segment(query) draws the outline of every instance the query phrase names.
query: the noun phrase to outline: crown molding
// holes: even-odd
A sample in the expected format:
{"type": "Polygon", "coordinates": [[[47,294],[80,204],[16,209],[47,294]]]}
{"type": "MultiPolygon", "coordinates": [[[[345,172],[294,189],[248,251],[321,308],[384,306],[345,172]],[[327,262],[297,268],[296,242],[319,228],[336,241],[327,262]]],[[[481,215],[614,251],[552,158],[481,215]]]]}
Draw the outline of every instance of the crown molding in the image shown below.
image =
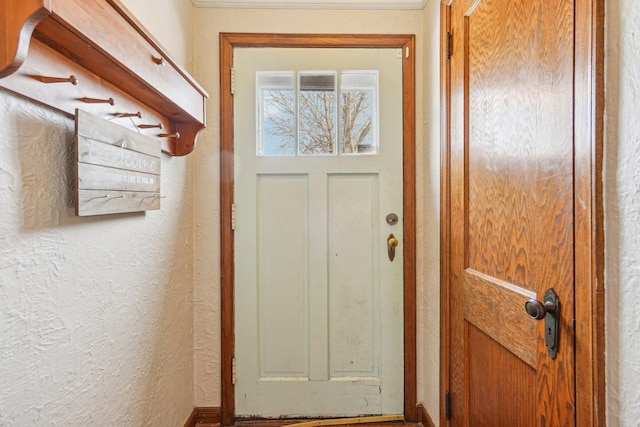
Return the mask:
{"type": "Polygon", "coordinates": [[[402,9],[423,9],[428,0],[254,0],[250,1],[244,0],[192,0],[194,7],[225,8],[252,9],[362,9],[385,10],[402,9]]]}

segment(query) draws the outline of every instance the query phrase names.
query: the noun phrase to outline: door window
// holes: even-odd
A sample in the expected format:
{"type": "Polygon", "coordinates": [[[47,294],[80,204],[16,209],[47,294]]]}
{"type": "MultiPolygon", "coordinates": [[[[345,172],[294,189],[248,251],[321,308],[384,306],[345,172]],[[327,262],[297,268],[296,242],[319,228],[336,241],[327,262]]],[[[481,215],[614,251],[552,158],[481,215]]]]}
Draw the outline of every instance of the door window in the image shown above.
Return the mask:
{"type": "Polygon", "coordinates": [[[378,154],[378,71],[287,71],[267,72],[261,71],[256,73],[258,114],[257,127],[257,145],[256,152],[258,156],[317,156],[378,154]]]}

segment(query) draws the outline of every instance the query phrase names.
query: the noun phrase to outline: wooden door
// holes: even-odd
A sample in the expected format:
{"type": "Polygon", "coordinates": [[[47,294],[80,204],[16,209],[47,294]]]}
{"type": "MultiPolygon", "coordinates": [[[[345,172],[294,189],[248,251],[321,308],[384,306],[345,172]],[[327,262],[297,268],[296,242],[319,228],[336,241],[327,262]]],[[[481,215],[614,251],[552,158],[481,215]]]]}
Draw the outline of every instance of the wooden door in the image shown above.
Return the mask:
{"type": "Polygon", "coordinates": [[[234,92],[235,124],[235,249],[236,415],[241,416],[279,417],[335,416],[403,413],[403,304],[403,248],[396,247],[393,262],[388,258],[387,243],[388,235],[403,236],[402,145],[402,58],[397,49],[350,49],[240,48],[234,54],[235,87],[234,92]],[[398,222],[385,220],[389,213],[395,213],[398,222]],[[354,135],[362,135],[357,145],[354,135]]]}
{"type": "Polygon", "coordinates": [[[450,389],[452,425],[480,427],[575,426],[574,292],[574,0],[454,0],[451,7],[451,112],[450,145],[451,224],[450,389]],[[533,299],[541,300],[549,288],[554,288],[560,300],[557,354],[553,359],[545,344],[546,322],[533,320],[525,310],[525,301],[533,299]]]}

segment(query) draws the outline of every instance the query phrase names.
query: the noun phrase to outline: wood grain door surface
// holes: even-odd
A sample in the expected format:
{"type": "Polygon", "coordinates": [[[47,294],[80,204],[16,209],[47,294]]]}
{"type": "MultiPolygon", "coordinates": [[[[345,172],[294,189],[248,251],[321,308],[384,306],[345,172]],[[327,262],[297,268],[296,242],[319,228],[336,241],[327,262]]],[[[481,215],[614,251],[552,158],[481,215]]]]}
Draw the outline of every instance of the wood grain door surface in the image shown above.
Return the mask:
{"type": "Polygon", "coordinates": [[[452,425],[480,427],[575,426],[574,293],[574,9],[574,0],[454,0],[451,9],[452,56],[451,61],[451,306],[451,373],[452,425]],[[545,322],[530,319],[524,308],[527,299],[541,299],[549,287],[557,292],[560,302],[559,343],[556,359],[550,358],[545,343],[545,322]]]}

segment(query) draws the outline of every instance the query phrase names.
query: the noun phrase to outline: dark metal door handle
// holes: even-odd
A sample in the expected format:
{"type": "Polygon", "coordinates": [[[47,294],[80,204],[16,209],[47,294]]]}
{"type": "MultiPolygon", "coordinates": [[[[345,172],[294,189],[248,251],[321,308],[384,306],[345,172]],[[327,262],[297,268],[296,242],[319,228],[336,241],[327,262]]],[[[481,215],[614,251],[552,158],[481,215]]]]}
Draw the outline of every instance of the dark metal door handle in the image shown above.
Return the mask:
{"type": "Polygon", "coordinates": [[[558,297],[553,288],[549,288],[545,293],[543,303],[536,299],[529,299],[525,304],[525,309],[527,313],[532,319],[539,320],[545,319],[545,339],[549,354],[552,359],[555,359],[558,349],[558,328],[560,309],[560,305],[558,297]]]}

